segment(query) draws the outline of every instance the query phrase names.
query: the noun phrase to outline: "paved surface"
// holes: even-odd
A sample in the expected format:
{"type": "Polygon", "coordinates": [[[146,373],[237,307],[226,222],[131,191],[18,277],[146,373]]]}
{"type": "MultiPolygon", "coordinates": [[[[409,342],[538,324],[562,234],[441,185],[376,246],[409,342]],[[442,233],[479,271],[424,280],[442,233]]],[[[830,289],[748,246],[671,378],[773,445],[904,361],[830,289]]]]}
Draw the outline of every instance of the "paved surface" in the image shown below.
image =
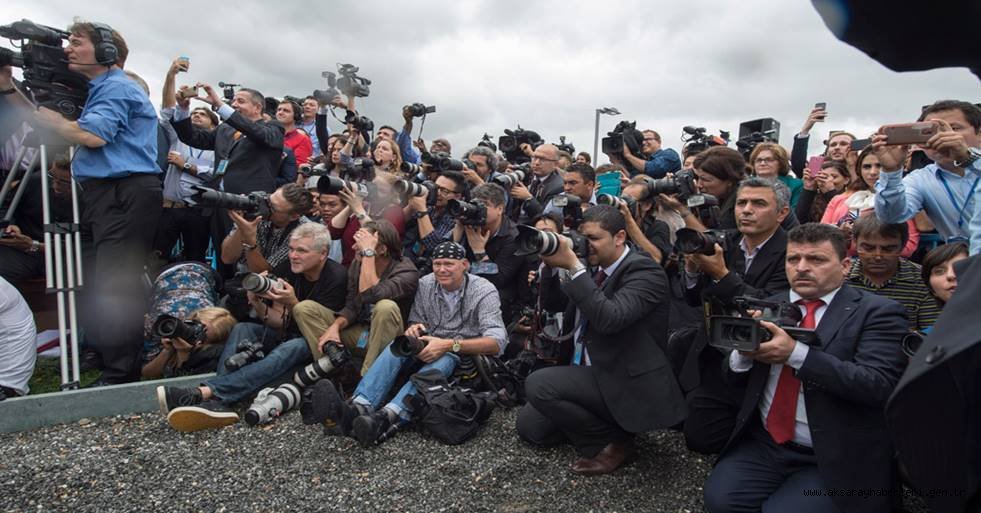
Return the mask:
{"type": "Polygon", "coordinates": [[[118,511],[217,512],[291,511],[390,512],[701,512],[701,486],[710,471],[712,460],[686,450],[680,433],[663,431],[646,434],[638,440],[640,458],[612,475],[590,478],[578,477],[567,470],[574,456],[570,448],[536,449],[517,441],[513,425],[516,410],[497,410],[477,438],[461,446],[446,446],[411,431],[399,433],[380,447],[365,451],[351,439],[323,435],[318,427],[303,425],[295,412],[264,428],[249,428],[244,422],[222,430],[183,434],[171,430],[159,413],[101,419],[0,436],[0,512],[68,511],[105,513],[118,511]]]}

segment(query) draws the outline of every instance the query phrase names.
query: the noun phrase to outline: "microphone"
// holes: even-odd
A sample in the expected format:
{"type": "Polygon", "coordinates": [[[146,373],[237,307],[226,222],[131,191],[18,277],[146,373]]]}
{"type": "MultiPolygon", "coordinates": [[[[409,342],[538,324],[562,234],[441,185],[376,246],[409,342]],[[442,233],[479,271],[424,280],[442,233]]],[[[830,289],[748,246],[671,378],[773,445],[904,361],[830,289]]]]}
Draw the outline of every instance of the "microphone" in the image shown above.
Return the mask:
{"type": "Polygon", "coordinates": [[[222,88],[231,87],[238,87],[242,86],[240,84],[228,83],[223,82],[219,81],[218,86],[222,88]]]}

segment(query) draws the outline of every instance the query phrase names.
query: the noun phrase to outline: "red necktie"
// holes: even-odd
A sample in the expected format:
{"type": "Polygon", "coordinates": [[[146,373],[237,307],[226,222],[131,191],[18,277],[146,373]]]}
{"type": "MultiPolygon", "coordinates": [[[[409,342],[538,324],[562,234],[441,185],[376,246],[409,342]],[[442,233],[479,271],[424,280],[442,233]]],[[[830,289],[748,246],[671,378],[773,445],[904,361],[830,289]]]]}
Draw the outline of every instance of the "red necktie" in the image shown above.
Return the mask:
{"type": "MultiPolygon", "coordinates": [[[[776,389],[766,420],[766,427],[776,444],[782,444],[793,439],[796,419],[796,412],[800,385],[800,381],[793,373],[793,369],[785,363],[781,370],[776,389]]],[[[823,300],[803,301],[797,302],[806,308],[806,313],[800,324],[802,328],[815,329],[815,314],[818,308],[824,304],[823,300]]]]}
{"type": "Polygon", "coordinates": [[[605,281],[607,277],[606,272],[601,269],[600,268],[594,277],[594,280],[597,286],[597,287],[601,287],[605,281]]]}

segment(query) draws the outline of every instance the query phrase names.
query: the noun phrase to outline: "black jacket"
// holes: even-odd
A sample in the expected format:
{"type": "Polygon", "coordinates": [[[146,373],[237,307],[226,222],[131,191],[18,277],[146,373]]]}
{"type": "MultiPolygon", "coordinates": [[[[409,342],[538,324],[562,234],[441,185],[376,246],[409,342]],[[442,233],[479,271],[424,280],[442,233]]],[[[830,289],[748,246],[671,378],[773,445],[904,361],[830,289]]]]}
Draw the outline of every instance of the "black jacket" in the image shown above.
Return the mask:
{"type": "Polygon", "coordinates": [[[520,202],[520,211],[517,219],[520,224],[529,224],[531,220],[542,213],[545,207],[554,196],[563,192],[563,179],[559,171],[556,170],[546,177],[536,194],[531,199],[520,202]]]}
{"type": "MultiPolygon", "coordinates": [[[[617,424],[628,432],[636,433],[676,425],[688,415],[685,401],[664,352],[667,340],[668,304],[668,281],[663,269],[649,257],[632,250],[599,289],[588,271],[560,287],[562,294],[549,294],[550,301],[566,302],[563,331],[567,334],[574,332],[577,307],[587,322],[583,338],[588,356],[604,399],[617,424]]],[[[558,277],[544,276],[543,287],[555,287],[558,283],[558,277]]]]}
{"type": "MultiPolygon", "coordinates": [[[[511,220],[506,217],[502,217],[502,222],[498,232],[490,237],[486,244],[485,251],[490,262],[496,265],[497,273],[483,273],[471,267],[470,272],[481,276],[491,282],[498,290],[501,302],[503,315],[506,323],[510,319],[512,302],[517,295],[519,287],[527,287],[526,272],[524,277],[520,276],[522,270],[526,268],[526,257],[514,255],[517,249],[516,238],[518,234],[517,228],[511,220]]],[[[468,258],[471,262],[475,262],[475,257],[464,235],[460,242],[466,249],[468,258]]]]}
{"type": "Polygon", "coordinates": [[[251,122],[236,111],[223,123],[213,130],[205,130],[193,126],[188,118],[172,123],[180,140],[194,148],[214,150],[215,156],[215,169],[221,160],[228,160],[223,182],[225,192],[237,194],[245,194],[255,191],[273,192],[276,187],[275,182],[283,158],[284,130],[277,122],[251,122]],[[240,131],[240,135],[236,140],[235,133],[240,131]]]}
{"type": "MultiPolygon", "coordinates": [[[[893,460],[894,451],[888,435],[883,409],[906,364],[899,342],[906,330],[907,323],[904,308],[895,301],[843,285],[825,312],[816,330],[819,341],[811,346],[802,366],[795,374],[800,379],[818,470],[827,488],[898,492],[898,481],[893,460]]],[[[750,421],[759,421],[760,413],[758,408],[770,371],[770,365],[754,362],[752,369],[745,373],[728,372],[729,378],[746,382],[746,391],[733,434],[721,454],[720,462],[743,436],[750,421]]],[[[859,496],[834,495],[833,501],[841,512],[891,512],[893,496],[859,496]]],[[[772,301],[788,301],[788,292],[771,297],[772,301]]]]}

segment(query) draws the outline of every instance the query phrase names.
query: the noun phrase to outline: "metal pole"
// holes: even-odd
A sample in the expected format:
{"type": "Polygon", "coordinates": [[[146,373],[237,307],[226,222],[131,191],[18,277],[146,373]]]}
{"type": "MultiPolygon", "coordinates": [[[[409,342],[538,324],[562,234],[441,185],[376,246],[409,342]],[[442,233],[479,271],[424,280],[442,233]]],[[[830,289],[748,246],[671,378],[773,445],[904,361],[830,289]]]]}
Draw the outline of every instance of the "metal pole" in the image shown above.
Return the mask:
{"type": "Polygon", "coordinates": [[[594,165],[597,166],[599,165],[598,149],[598,140],[599,142],[598,133],[599,129],[600,109],[595,109],[595,118],[594,141],[594,151],[592,157],[594,165]]]}
{"type": "MultiPolygon", "coordinates": [[[[0,191],[0,205],[3,204],[14,180],[17,174],[19,164],[22,160],[27,150],[27,145],[22,145],[16,154],[15,164],[12,168],[7,176],[2,188],[0,191]]],[[[7,217],[11,217],[11,213],[13,209],[11,209],[7,217]]]]}

